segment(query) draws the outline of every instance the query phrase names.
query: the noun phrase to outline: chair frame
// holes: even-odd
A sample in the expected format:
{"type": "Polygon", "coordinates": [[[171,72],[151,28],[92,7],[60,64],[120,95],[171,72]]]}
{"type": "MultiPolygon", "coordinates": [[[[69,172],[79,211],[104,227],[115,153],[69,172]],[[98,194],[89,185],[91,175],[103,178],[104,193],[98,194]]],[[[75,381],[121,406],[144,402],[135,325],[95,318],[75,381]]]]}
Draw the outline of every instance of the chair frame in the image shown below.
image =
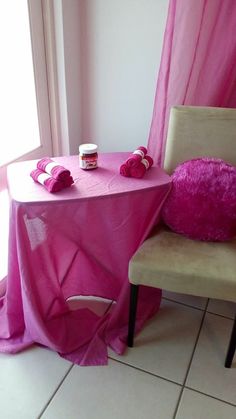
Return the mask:
{"type": "MultiPolygon", "coordinates": [[[[138,301],[139,285],[136,285],[131,283],[130,286],[130,299],[129,314],[128,333],[128,337],[127,341],[128,347],[133,347],[134,335],[135,331],[135,327],[137,308],[138,301]]],[[[229,343],[224,366],[227,368],[231,368],[232,363],[235,352],[236,346],[236,314],[233,325],[233,326],[229,343]]]]}

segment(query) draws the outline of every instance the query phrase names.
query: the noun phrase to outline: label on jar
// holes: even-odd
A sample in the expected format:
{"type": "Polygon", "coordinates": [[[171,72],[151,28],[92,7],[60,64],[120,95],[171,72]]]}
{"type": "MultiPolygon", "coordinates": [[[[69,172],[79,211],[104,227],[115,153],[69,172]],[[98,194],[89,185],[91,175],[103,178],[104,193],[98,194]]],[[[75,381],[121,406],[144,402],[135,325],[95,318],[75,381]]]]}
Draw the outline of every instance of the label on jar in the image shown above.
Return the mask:
{"type": "Polygon", "coordinates": [[[80,156],[80,167],[87,170],[97,168],[97,156],[92,156],[86,155],[88,156],[80,156]]]}

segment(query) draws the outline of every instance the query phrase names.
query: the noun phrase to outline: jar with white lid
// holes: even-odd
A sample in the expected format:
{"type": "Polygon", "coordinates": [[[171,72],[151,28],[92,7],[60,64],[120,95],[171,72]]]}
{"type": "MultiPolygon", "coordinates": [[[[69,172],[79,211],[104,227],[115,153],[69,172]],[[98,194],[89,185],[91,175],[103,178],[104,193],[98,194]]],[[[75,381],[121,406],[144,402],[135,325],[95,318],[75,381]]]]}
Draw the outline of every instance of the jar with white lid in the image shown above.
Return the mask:
{"type": "Polygon", "coordinates": [[[97,168],[98,153],[97,152],[98,147],[94,144],[88,143],[86,144],[81,144],[79,147],[79,156],[80,168],[87,170],[97,168]]]}

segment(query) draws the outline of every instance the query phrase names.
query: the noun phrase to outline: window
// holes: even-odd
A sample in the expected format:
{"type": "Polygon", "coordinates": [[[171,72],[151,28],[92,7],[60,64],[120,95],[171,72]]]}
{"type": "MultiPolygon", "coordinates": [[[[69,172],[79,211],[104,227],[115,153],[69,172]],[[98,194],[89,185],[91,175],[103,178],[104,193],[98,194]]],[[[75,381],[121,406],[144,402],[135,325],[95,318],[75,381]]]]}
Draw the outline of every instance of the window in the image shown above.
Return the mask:
{"type": "Polygon", "coordinates": [[[49,102],[44,34],[43,13],[41,0],[13,0],[1,2],[0,27],[0,47],[1,55],[0,78],[0,116],[0,209],[1,217],[0,232],[1,263],[0,270],[0,280],[6,273],[7,255],[2,249],[7,249],[7,233],[8,207],[6,187],[6,168],[8,163],[17,159],[33,159],[52,154],[52,146],[50,122],[49,102]]]}
{"type": "Polygon", "coordinates": [[[0,44],[1,56],[0,79],[0,104],[1,120],[0,124],[1,138],[0,166],[4,165],[21,157],[37,158],[44,154],[51,154],[52,149],[51,140],[47,78],[45,54],[42,8],[41,0],[12,0],[8,2],[1,2],[0,29],[0,44]]]}

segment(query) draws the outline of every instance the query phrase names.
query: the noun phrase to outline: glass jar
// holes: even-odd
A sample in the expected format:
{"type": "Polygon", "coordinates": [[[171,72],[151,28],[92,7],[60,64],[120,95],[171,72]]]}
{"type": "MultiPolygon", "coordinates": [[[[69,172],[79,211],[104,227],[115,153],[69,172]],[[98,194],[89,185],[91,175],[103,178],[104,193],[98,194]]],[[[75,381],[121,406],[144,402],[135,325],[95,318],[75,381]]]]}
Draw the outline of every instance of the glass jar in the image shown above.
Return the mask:
{"type": "Polygon", "coordinates": [[[97,145],[88,143],[86,144],[81,144],[79,147],[79,156],[80,168],[87,170],[93,169],[97,168],[98,152],[97,154],[97,145]]]}

